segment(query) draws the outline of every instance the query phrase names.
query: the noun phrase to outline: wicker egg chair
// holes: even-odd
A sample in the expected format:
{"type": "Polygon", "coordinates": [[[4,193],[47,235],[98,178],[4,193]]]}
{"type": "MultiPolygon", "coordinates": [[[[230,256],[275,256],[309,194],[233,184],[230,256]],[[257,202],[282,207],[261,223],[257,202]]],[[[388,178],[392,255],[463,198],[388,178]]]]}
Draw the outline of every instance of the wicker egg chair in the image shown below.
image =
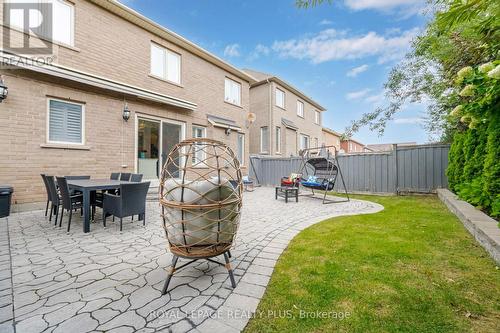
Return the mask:
{"type": "Polygon", "coordinates": [[[233,243],[239,224],[242,201],[243,186],[240,165],[233,151],[225,144],[216,140],[196,138],[185,140],[176,145],[169,154],[162,170],[159,191],[159,197],[164,230],[173,256],[171,267],[164,285],[163,294],[167,292],[168,286],[174,272],[200,259],[205,259],[226,267],[228,271],[232,286],[235,287],[235,281],[229,259],[231,256],[230,249],[233,243]],[[191,259],[190,261],[176,268],[179,258],[191,259]],[[224,256],[225,264],[211,259],[220,255],[224,256]]]}

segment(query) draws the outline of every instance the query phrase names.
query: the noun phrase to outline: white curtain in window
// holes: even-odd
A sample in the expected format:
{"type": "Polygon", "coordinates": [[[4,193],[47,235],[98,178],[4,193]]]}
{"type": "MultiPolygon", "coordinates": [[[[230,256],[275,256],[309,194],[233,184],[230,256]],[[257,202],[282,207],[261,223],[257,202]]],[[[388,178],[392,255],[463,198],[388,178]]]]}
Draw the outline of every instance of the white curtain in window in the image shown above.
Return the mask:
{"type": "Polygon", "coordinates": [[[152,74],[159,77],[165,77],[165,72],[164,49],[154,44],[151,44],[151,74],[152,74]]]}

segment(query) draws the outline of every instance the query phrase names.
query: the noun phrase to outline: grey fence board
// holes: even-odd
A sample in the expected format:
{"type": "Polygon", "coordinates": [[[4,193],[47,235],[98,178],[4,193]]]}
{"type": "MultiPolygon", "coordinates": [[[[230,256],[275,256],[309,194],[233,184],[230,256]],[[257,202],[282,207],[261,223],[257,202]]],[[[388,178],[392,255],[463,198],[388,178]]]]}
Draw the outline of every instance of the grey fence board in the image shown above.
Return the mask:
{"type": "MultiPolygon", "coordinates": [[[[338,160],[348,191],[355,192],[388,193],[411,192],[432,193],[438,188],[446,188],[448,184],[445,171],[448,165],[448,159],[449,145],[440,144],[397,147],[389,152],[338,155],[338,160]]],[[[276,158],[261,156],[251,156],[250,177],[257,179],[261,185],[278,185],[282,177],[299,171],[302,161],[301,157],[276,158]]],[[[335,186],[335,190],[342,191],[341,182],[339,178],[335,186]]],[[[305,172],[306,176],[313,170],[309,170],[309,172],[305,172]]]]}

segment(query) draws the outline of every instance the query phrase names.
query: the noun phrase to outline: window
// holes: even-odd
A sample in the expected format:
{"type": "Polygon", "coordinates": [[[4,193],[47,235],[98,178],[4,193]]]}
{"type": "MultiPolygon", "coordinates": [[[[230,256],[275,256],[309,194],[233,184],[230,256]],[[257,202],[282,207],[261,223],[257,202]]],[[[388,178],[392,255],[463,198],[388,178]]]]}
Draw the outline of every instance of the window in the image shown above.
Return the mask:
{"type": "MultiPolygon", "coordinates": [[[[201,163],[205,160],[206,153],[204,150],[202,145],[196,145],[196,144],[192,147],[194,147],[194,152],[192,156],[192,164],[195,165],[201,163]]],[[[194,126],[192,128],[192,137],[195,138],[205,138],[206,136],[206,127],[194,126]]]]}
{"type": "Polygon", "coordinates": [[[276,106],[280,107],[284,109],[285,107],[285,92],[277,88],[276,89],[275,95],[276,102],[276,106]]]}
{"type": "Polygon", "coordinates": [[[180,54],[174,52],[153,43],[151,43],[151,74],[162,79],[170,81],[175,83],[180,84],[181,78],[180,69],[181,71],[181,58],[180,54]]]}
{"type": "Polygon", "coordinates": [[[228,78],[225,78],[225,101],[239,106],[241,105],[241,84],[235,81],[228,78]]]}
{"type": "Polygon", "coordinates": [[[304,103],[300,101],[297,101],[297,115],[300,117],[304,118],[304,103]]]}
{"type": "Polygon", "coordinates": [[[277,126],[276,129],[276,148],[275,146],[276,153],[278,153],[280,152],[281,144],[281,127],[277,126]]]}
{"type": "Polygon", "coordinates": [[[261,153],[267,153],[269,150],[269,140],[268,127],[261,127],[260,139],[261,145],[260,149],[261,153]]]}
{"type": "MultiPolygon", "coordinates": [[[[39,32],[41,36],[49,40],[60,43],[72,46],[74,45],[74,5],[63,0],[47,0],[49,1],[36,0],[26,1],[28,0],[14,1],[11,0],[12,3],[28,3],[32,4],[41,3],[48,3],[52,4],[52,37],[48,31],[43,31],[44,26],[41,26],[43,17],[38,11],[29,9],[29,23],[30,27],[40,27],[42,31],[39,32]]],[[[24,11],[21,9],[12,9],[10,13],[10,26],[23,30],[24,28],[24,11]]]]}
{"type": "Polygon", "coordinates": [[[300,148],[301,150],[309,148],[309,136],[301,134],[300,137],[300,148]]]}
{"type": "Polygon", "coordinates": [[[238,133],[237,138],[237,158],[240,164],[240,165],[244,165],[245,147],[244,134],[240,133],[238,133]]]}
{"type": "Polygon", "coordinates": [[[49,99],[48,104],[48,142],[56,143],[84,144],[84,108],[82,104],[69,102],[53,99],[49,99]]]}
{"type": "Polygon", "coordinates": [[[349,142],[349,151],[353,151],[353,146],[351,142],[349,142]]]}
{"type": "Polygon", "coordinates": [[[314,147],[317,148],[319,147],[319,143],[318,138],[314,138],[314,147]]]}
{"type": "Polygon", "coordinates": [[[315,124],[318,124],[319,126],[320,122],[320,112],[316,110],[314,111],[315,113],[315,124]]]}

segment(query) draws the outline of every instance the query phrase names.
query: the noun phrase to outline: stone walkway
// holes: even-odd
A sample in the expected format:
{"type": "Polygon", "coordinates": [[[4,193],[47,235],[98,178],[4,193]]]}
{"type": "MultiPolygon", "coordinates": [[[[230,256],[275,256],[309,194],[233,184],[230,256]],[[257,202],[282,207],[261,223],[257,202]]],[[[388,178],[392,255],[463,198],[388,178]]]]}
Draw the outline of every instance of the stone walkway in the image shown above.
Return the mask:
{"type": "MultiPolygon", "coordinates": [[[[98,223],[92,224],[90,234],[83,234],[81,218],[74,218],[70,234],[51,225],[40,211],[13,214],[9,219],[10,251],[11,265],[9,264],[8,239],[3,229],[7,225],[5,219],[0,219],[0,245],[1,253],[0,288],[0,331],[8,333],[13,321],[17,332],[23,333],[38,332],[142,332],[238,332],[244,328],[250,315],[255,311],[268,283],[277,259],[292,238],[303,229],[329,217],[377,212],[384,208],[380,205],[364,201],[353,200],[349,202],[324,205],[318,200],[302,196],[299,203],[274,200],[274,190],[270,188],[258,188],[254,192],[245,193],[241,224],[232,254],[232,260],[237,286],[232,290],[225,268],[203,260],[176,273],[171,281],[169,294],[164,296],[160,293],[171,258],[161,225],[158,204],[148,203],[148,220],[145,228],[139,222],[127,220],[121,235],[116,224],[110,224],[106,230],[98,223]]],[[[64,218],[63,227],[68,222],[64,218]]]]}

